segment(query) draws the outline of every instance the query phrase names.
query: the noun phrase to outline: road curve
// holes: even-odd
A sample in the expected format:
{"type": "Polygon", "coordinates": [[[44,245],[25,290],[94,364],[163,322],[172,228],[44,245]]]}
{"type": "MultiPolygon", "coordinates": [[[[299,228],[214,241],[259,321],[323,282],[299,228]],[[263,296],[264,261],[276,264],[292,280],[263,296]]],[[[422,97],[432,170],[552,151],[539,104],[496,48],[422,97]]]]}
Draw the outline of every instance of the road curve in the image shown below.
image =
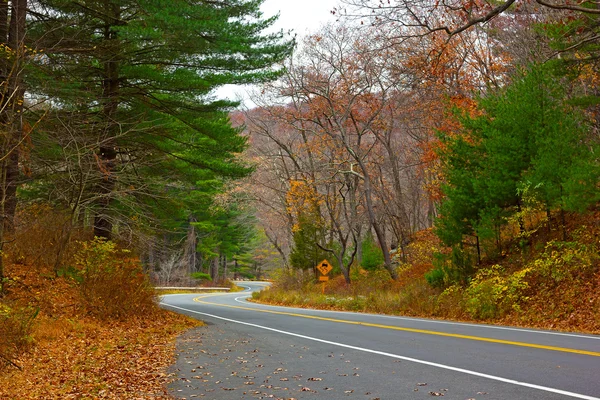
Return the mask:
{"type": "Polygon", "coordinates": [[[359,313],[301,309],[254,304],[246,301],[251,292],[268,284],[259,282],[242,282],[245,292],[229,293],[167,295],[160,300],[163,307],[195,317],[242,335],[252,335],[289,364],[315,374],[341,370],[352,365],[357,378],[350,382],[344,381],[348,373],[329,374],[327,384],[333,387],[356,387],[350,390],[329,391],[319,396],[316,391],[295,393],[294,398],[342,399],[351,396],[373,399],[414,399],[438,396],[454,399],[577,399],[600,400],[600,336],[537,330],[359,313]],[[302,355],[286,354],[296,345],[305,350],[302,355]]]}

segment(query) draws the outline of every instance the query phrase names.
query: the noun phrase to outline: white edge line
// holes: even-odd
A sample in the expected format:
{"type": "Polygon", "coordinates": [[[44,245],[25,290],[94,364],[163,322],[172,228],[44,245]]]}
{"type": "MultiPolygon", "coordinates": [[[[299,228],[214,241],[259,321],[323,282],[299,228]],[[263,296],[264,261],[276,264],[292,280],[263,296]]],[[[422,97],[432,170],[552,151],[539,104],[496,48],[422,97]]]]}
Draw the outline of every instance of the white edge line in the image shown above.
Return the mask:
{"type": "Polygon", "coordinates": [[[230,322],[249,326],[278,333],[327,344],[359,351],[375,354],[406,361],[443,369],[493,380],[553,393],[586,400],[600,400],[599,398],[562,390],[500,377],[465,369],[427,361],[375,350],[345,344],[312,337],[268,327],[246,322],[231,319],[197,311],[167,304],[161,303],[163,306],[210,317],[230,322]]]}
{"type": "Polygon", "coordinates": [[[541,334],[562,336],[598,340],[600,340],[600,336],[583,335],[549,331],[507,327],[497,326],[493,326],[482,324],[474,324],[428,319],[404,317],[369,313],[363,313],[343,311],[312,309],[294,307],[276,306],[259,303],[254,303],[246,301],[241,301],[242,297],[236,297],[235,301],[243,304],[258,305],[268,307],[301,310],[307,310],[326,313],[334,313],[356,315],[365,315],[387,319],[391,319],[422,322],[437,324],[455,325],[462,326],[483,328],[532,333],[541,334]]]}

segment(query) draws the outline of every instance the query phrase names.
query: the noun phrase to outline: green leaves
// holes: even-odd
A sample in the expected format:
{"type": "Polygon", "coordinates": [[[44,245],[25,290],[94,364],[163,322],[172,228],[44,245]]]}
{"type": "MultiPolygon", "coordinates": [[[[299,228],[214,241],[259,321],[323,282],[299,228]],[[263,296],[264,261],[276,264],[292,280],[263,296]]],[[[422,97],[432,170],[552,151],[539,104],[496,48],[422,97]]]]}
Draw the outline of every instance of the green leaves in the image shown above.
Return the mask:
{"type": "MultiPolygon", "coordinates": [[[[290,53],[294,44],[281,33],[263,33],[274,22],[274,18],[263,19],[260,10],[261,1],[234,0],[225,2],[208,2],[193,0],[119,0],[95,1],[41,0],[40,12],[31,16],[29,35],[44,49],[44,56],[31,65],[28,85],[33,97],[46,100],[45,120],[34,137],[35,160],[42,166],[29,188],[60,188],[55,193],[59,201],[77,211],[100,214],[107,231],[120,224],[136,231],[182,233],[186,228],[189,215],[199,209],[206,211],[213,206],[213,198],[224,191],[227,181],[247,176],[252,170],[237,158],[247,144],[239,129],[232,127],[227,114],[237,103],[216,98],[213,91],[224,84],[263,82],[280,74],[277,65],[290,53]],[[106,157],[108,149],[115,154],[106,157]]],[[[213,217],[205,214],[207,223],[220,230],[213,217]]]]}
{"type": "Polygon", "coordinates": [[[584,210],[599,199],[597,183],[600,176],[598,162],[594,155],[597,145],[589,141],[590,128],[581,111],[569,105],[563,83],[545,66],[532,66],[514,79],[509,86],[478,101],[481,113],[475,116],[463,115],[457,116],[463,127],[461,134],[456,136],[440,136],[447,149],[441,154],[447,182],[443,189],[446,197],[440,208],[441,217],[436,226],[437,233],[446,245],[463,247],[466,243],[476,245],[471,241],[465,241],[465,234],[476,237],[479,252],[479,238],[494,241],[500,246],[500,228],[507,223],[510,216],[517,214],[521,231],[525,230],[521,212],[522,206],[539,203],[543,210],[584,210]]]}

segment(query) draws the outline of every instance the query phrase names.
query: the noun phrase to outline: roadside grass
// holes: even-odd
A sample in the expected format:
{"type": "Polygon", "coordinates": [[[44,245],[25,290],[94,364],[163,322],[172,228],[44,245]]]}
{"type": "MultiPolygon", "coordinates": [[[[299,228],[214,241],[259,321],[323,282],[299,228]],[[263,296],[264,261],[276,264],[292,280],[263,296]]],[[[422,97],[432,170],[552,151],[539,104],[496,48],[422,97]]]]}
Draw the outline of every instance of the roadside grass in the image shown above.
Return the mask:
{"type": "Polygon", "coordinates": [[[313,274],[293,271],[283,272],[276,278],[272,287],[253,294],[253,301],[264,303],[300,307],[424,317],[594,333],[600,333],[600,212],[584,220],[574,220],[567,242],[549,236],[531,243],[531,248],[526,254],[517,245],[502,258],[482,264],[467,283],[450,285],[443,288],[431,288],[424,275],[432,269],[433,253],[441,247],[430,232],[422,232],[409,247],[406,262],[398,267],[399,279],[393,282],[383,268],[368,271],[355,266],[351,272],[351,285],[346,284],[342,276],[335,276],[325,283],[317,283],[313,274]]]}
{"type": "Polygon", "coordinates": [[[167,288],[169,289],[154,288],[154,291],[157,296],[172,294],[192,294],[215,293],[232,293],[239,292],[244,290],[244,288],[238,286],[233,282],[229,280],[213,286],[218,287],[224,287],[230,290],[215,289],[213,290],[209,288],[205,287],[200,287],[194,288],[190,287],[184,288],[167,288]]]}
{"type": "Polygon", "coordinates": [[[436,294],[435,290],[429,287],[426,282],[417,282],[405,286],[401,292],[389,288],[373,287],[368,290],[350,288],[340,282],[344,277],[337,277],[325,284],[324,293],[322,283],[308,284],[300,288],[283,287],[276,282],[272,287],[261,291],[253,293],[252,300],[259,302],[271,304],[344,311],[350,311],[389,314],[417,316],[427,315],[432,316],[435,310],[435,304],[432,300],[436,294]]]}
{"type": "Polygon", "coordinates": [[[155,288],[154,290],[157,296],[167,295],[172,294],[196,294],[219,293],[228,293],[231,291],[217,290],[210,290],[194,289],[192,288],[188,289],[184,288],[180,289],[161,289],[155,288]]]}

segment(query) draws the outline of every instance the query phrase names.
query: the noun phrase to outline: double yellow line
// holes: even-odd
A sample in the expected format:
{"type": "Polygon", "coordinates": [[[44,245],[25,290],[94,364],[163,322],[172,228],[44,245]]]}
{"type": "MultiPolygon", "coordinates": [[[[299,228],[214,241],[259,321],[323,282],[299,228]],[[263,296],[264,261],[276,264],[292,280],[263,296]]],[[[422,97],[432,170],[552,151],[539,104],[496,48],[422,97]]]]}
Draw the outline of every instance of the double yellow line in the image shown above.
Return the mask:
{"type": "Polygon", "coordinates": [[[279,311],[259,309],[241,306],[219,304],[201,300],[207,297],[211,297],[216,294],[201,296],[194,298],[194,302],[210,305],[265,313],[283,315],[309,319],[370,327],[399,331],[440,336],[461,339],[500,344],[539,349],[592,356],[596,357],[600,357],[600,352],[595,352],[591,351],[567,348],[530,343],[505,340],[474,336],[427,330],[394,326],[372,323],[331,318],[279,311]]]}

